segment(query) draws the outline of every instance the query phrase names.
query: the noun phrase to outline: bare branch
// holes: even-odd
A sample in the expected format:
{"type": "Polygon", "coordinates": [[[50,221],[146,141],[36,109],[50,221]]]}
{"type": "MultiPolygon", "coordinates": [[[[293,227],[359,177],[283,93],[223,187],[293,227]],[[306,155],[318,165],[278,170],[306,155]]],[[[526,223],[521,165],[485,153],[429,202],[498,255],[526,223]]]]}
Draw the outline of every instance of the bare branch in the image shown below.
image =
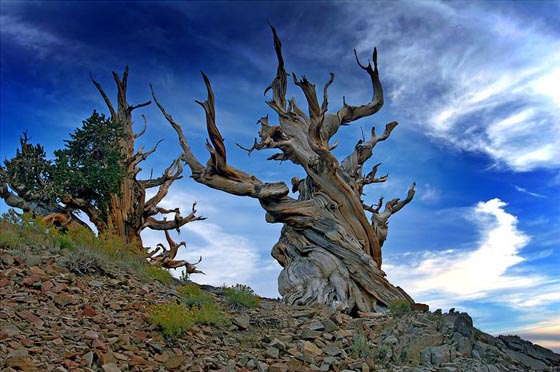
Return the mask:
{"type": "Polygon", "coordinates": [[[272,90],[273,96],[272,100],[267,103],[279,114],[286,112],[286,98],[285,98],[287,90],[287,74],[284,68],[284,62],[281,47],[282,47],[281,42],[274,27],[269,23],[273,33],[275,49],[278,61],[277,73],[272,83],[265,89],[264,94],[266,94],[270,90],[272,90]]]}
{"type": "Polygon", "coordinates": [[[209,81],[203,73],[208,92],[208,98],[206,102],[197,102],[202,105],[206,112],[207,126],[208,132],[214,147],[212,147],[208,142],[207,146],[211,153],[212,158],[204,168],[192,152],[180,127],[166,111],[158,101],[152,89],[152,95],[158,107],[177,133],[183,152],[182,159],[188,164],[191,169],[193,178],[198,182],[213,188],[221,190],[236,195],[245,196],[249,196],[260,199],[286,196],[290,192],[284,183],[264,183],[252,175],[241,171],[228,165],[226,161],[225,150],[222,138],[215,123],[214,102],[212,90],[209,81]]]}
{"type": "Polygon", "coordinates": [[[196,102],[203,107],[206,114],[207,131],[212,145],[206,144],[212,156],[213,166],[218,173],[228,177],[237,178],[237,175],[228,168],[227,162],[226,151],[223,138],[217,127],[215,117],[215,101],[213,92],[208,77],[201,71],[207,90],[207,100],[203,102],[197,100],[196,102]]]}
{"type": "Polygon", "coordinates": [[[362,185],[365,185],[373,183],[378,183],[385,182],[388,178],[388,174],[382,176],[378,178],[375,177],[377,172],[378,167],[382,164],[381,163],[377,163],[377,164],[373,166],[372,171],[365,176],[362,180],[362,185]]]}
{"type": "Polygon", "coordinates": [[[327,112],[328,108],[328,87],[333,83],[335,74],[331,72],[330,74],[330,78],[326,84],[325,85],[323,91],[323,101],[321,107],[321,114],[323,115],[327,112]]]}
{"type": "Polygon", "coordinates": [[[113,71],[112,74],[118,90],[118,107],[121,109],[126,109],[130,113],[128,110],[128,104],[126,98],[127,82],[129,69],[127,64],[121,80],[116,72],[113,71]]]}
{"type": "Polygon", "coordinates": [[[147,152],[143,153],[143,147],[140,147],[135,155],[129,159],[127,159],[129,164],[130,165],[134,167],[141,162],[145,160],[152,154],[156,151],[159,145],[163,140],[164,139],[160,139],[152,149],[151,149],[147,152]]]}
{"type": "MultiPolygon", "coordinates": [[[[398,124],[396,121],[386,124],[384,132],[381,136],[376,136],[375,127],[372,127],[371,133],[371,137],[369,141],[359,140],[355,147],[353,152],[342,161],[341,168],[355,183],[361,185],[357,189],[361,195],[361,187],[365,184],[375,182],[371,176],[375,175],[368,174],[364,179],[362,176],[362,169],[363,165],[373,154],[373,149],[378,142],[385,141],[390,135],[393,130],[398,124]],[[367,182],[367,180],[371,180],[373,182],[367,182]],[[365,183],[361,181],[366,179],[365,183]]],[[[383,182],[386,178],[384,175],[385,179],[377,182],[383,182]]],[[[378,165],[373,168],[377,170],[378,165]]]]}
{"type": "Polygon", "coordinates": [[[151,104],[151,100],[135,105],[128,106],[127,109],[129,113],[138,108],[144,107],[149,105],[151,104]]]}
{"type": "Polygon", "coordinates": [[[154,214],[152,210],[156,209],[157,204],[167,195],[168,191],[172,184],[175,180],[180,178],[183,170],[182,165],[181,158],[178,158],[172,162],[172,163],[164,172],[163,176],[161,178],[162,182],[156,194],[145,203],[144,210],[145,214],[150,215],[154,214]]]}
{"type": "Polygon", "coordinates": [[[181,163],[182,157],[180,156],[173,161],[169,167],[167,167],[162,176],[154,179],[152,178],[145,180],[139,180],[138,182],[146,189],[155,187],[163,185],[166,182],[170,180],[175,180],[183,178],[181,174],[182,172],[182,167],[181,163]],[[181,167],[181,172],[176,172],[173,176],[172,169],[176,166],[181,167]]]}
{"type": "Polygon", "coordinates": [[[117,115],[115,110],[114,109],[110,100],[104,91],[102,87],[93,77],[91,73],[90,74],[90,78],[95,86],[102,96],[110,112],[112,121],[116,121],[117,119],[117,115]]]}
{"type": "Polygon", "coordinates": [[[373,69],[369,60],[367,66],[362,65],[358,58],[356,50],[354,50],[356,60],[359,66],[368,73],[371,79],[373,90],[373,99],[367,104],[359,106],[350,106],[344,100],[343,107],[337,113],[339,120],[342,125],[349,123],[364,117],[373,115],[375,113],[380,110],[383,105],[383,91],[378,72],[377,65],[377,50],[374,48],[372,59],[373,59],[374,66],[373,69]]]}
{"type": "Polygon", "coordinates": [[[254,142],[252,146],[249,148],[243,146],[238,143],[236,143],[236,147],[237,146],[241,149],[247,152],[249,156],[255,150],[260,150],[262,147],[255,137],[254,139],[254,142]]]}
{"type": "Polygon", "coordinates": [[[307,80],[305,76],[302,76],[302,80],[300,82],[296,76],[294,72],[292,75],[293,76],[294,84],[301,88],[306,98],[308,105],[309,112],[309,116],[311,120],[311,124],[315,123],[316,127],[320,124],[320,120],[322,116],[321,109],[319,105],[315,87],[315,85],[311,83],[307,80]]]}
{"type": "MultiPolygon", "coordinates": [[[[154,251],[148,253],[146,256],[150,264],[160,266],[164,268],[178,268],[184,266],[187,273],[204,273],[196,268],[196,265],[202,261],[202,257],[200,257],[198,262],[192,264],[185,260],[175,260],[179,247],[183,246],[186,247],[186,243],[183,241],[176,243],[171,237],[167,229],[165,231],[166,239],[169,245],[169,250],[167,250],[163,244],[159,243],[154,251]]],[[[148,246],[144,249],[150,249],[148,246]]]]}
{"type": "Polygon", "coordinates": [[[164,232],[168,243],[170,248],[169,251],[169,255],[168,257],[172,260],[174,260],[178,252],[179,247],[182,246],[186,247],[186,242],[182,241],[178,243],[174,242],[169,233],[169,230],[165,230],[164,232]]]}
{"type": "Polygon", "coordinates": [[[68,195],[61,198],[61,201],[66,205],[71,208],[78,209],[84,212],[95,226],[100,234],[101,233],[107,230],[107,226],[97,209],[84,199],[72,197],[68,195]]]}
{"type": "Polygon", "coordinates": [[[378,206],[372,215],[371,222],[374,230],[378,239],[380,246],[383,246],[385,240],[386,240],[388,232],[388,221],[390,217],[401,209],[413,199],[415,192],[415,181],[410,187],[408,191],[407,196],[403,201],[397,198],[390,201],[386,203],[385,208],[383,212],[379,213],[381,206],[383,197],[380,200],[378,206]]]}
{"type": "Polygon", "coordinates": [[[134,135],[134,138],[135,140],[142,136],[145,132],[147,128],[147,120],[145,115],[143,113],[141,116],[143,120],[144,125],[142,130],[138,133],[134,135]]]}
{"type": "Polygon", "coordinates": [[[413,182],[408,191],[407,196],[404,200],[398,202],[391,206],[391,214],[393,214],[399,211],[406,205],[411,202],[415,194],[415,188],[416,184],[417,183],[413,182]]]}
{"type": "Polygon", "coordinates": [[[190,167],[194,177],[201,174],[204,168],[202,164],[198,161],[192,152],[184,134],[179,124],[175,122],[171,115],[166,112],[164,107],[157,99],[154,90],[151,84],[150,87],[154,101],[166,119],[171,125],[178,135],[180,144],[183,151],[183,155],[182,160],[184,160],[190,167]]]}
{"type": "Polygon", "coordinates": [[[174,229],[178,230],[182,226],[190,222],[201,220],[205,220],[207,218],[203,217],[196,216],[196,211],[194,207],[196,203],[193,204],[193,209],[190,214],[183,218],[180,214],[179,208],[172,210],[166,210],[162,208],[156,207],[156,210],[160,213],[175,213],[174,219],[169,221],[165,218],[161,220],[158,220],[153,217],[148,217],[143,225],[143,228],[147,227],[153,230],[169,230],[174,229]]]}

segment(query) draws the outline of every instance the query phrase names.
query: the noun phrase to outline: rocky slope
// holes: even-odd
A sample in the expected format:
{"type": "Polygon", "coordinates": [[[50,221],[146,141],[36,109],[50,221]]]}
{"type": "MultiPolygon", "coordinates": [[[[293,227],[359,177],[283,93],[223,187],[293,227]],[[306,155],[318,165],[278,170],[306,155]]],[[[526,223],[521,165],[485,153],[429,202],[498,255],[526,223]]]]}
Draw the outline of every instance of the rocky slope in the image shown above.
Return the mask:
{"type": "MultiPolygon", "coordinates": [[[[319,307],[287,307],[274,300],[262,299],[256,309],[229,308],[230,324],[222,327],[195,325],[185,335],[173,340],[164,338],[159,329],[146,321],[146,310],[150,305],[164,301],[181,301],[174,284],[165,286],[158,282],[148,283],[139,281],[130,273],[122,272],[82,275],[70,271],[67,260],[58,252],[41,252],[30,250],[19,253],[0,249],[0,368],[6,371],[165,371],[170,370],[193,371],[422,371],[560,371],[560,355],[513,336],[493,337],[473,328],[471,319],[466,313],[411,312],[398,316],[387,314],[362,314],[363,318],[354,318],[319,307]]],[[[203,287],[219,302],[224,302],[222,289],[203,287]]]]}

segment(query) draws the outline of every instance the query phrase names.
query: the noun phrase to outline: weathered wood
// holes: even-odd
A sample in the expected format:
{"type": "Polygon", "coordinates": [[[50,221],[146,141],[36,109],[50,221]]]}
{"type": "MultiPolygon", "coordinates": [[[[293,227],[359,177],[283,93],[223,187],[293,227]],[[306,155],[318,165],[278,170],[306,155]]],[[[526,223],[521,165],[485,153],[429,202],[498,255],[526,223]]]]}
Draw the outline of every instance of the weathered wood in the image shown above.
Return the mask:
{"type": "Polygon", "coordinates": [[[255,150],[274,149],[281,151],[268,159],[275,160],[287,160],[302,167],[306,174],[306,179],[292,178],[292,191],[298,194],[297,199],[290,196],[288,186],[282,182],[267,183],[228,164],[224,142],[216,123],[215,99],[208,77],[202,74],[208,93],[207,101],[199,102],[206,114],[207,129],[210,141],[206,144],[211,156],[205,167],[193,154],[181,127],[165,110],[152,91],[154,101],[177,133],[183,152],[182,158],[189,167],[195,180],[210,187],[236,195],[249,196],[257,199],[265,210],[267,222],[284,224],[279,240],[272,249],[272,255],[283,267],[278,280],[279,290],[285,302],[291,304],[325,303],[335,308],[354,313],[358,311],[366,313],[380,310],[396,299],[414,302],[404,291],[388,282],[382,269],[381,247],[386,238],[387,219],[411,200],[414,195],[414,186],[410,189],[407,198],[401,202],[397,198],[388,203],[385,210],[380,213],[381,204],[376,208],[364,204],[361,199],[364,186],[385,181],[388,176],[375,177],[380,163],[364,176],[362,167],[373,154],[373,148],[378,142],[386,140],[396,126],[396,122],[389,123],[380,137],[372,130],[370,141],[359,141],[352,153],[340,163],[331,151],[337,144],[331,145],[329,141],[342,125],[376,113],[383,106],[383,93],[377,67],[377,50],[373,51],[373,65],[362,66],[356,54],[356,61],[372,80],[373,98],[369,103],[359,106],[350,106],[344,101],[343,107],[336,113],[328,113],[328,89],[334,79],[333,73],[323,88],[323,99],[320,105],[314,85],[303,76],[300,80],[293,74],[293,83],[303,91],[308,107],[307,115],[300,109],[294,99],[286,100],[287,80],[280,40],[274,28],[272,29],[278,64],[276,75],[264,92],[272,91],[272,99],[266,103],[278,114],[278,124],[270,125],[268,117],[261,118],[259,136],[250,148],[237,145],[249,153],[255,150]],[[367,219],[366,210],[372,213],[372,223],[367,219]]]}

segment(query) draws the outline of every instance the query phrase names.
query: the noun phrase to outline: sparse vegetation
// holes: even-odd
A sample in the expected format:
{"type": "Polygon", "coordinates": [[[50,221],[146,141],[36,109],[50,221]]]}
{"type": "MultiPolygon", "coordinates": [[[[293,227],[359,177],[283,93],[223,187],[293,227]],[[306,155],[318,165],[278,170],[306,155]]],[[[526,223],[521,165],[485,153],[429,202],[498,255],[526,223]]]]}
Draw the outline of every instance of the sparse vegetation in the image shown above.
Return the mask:
{"type": "Polygon", "coordinates": [[[61,263],[71,271],[80,275],[110,272],[112,268],[131,273],[143,280],[156,280],[168,285],[172,280],[171,276],[167,270],[148,265],[142,252],[134,246],[126,244],[118,237],[108,234],[104,234],[99,237],[95,236],[88,228],[80,226],[73,226],[67,231],[63,232],[52,226],[45,225],[41,217],[35,218],[28,212],[20,215],[11,210],[0,217],[0,247],[24,256],[28,250],[38,250],[69,251],[61,258],[61,263]]]}
{"type": "Polygon", "coordinates": [[[148,279],[156,280],[161,283],[165,285],[167,285],[171,283],[173,279],[169,271],[161,267],[156,266],[146,265],[145,269],[148,279]]]}
{"type": "Polygon", "coordinates": [[[237,284],[231,287],[223,287],[225,293],[227,301],[230,306],[237,307],[256,308],[259,303],[259,299],[253,289],[246,285],[241,284],[237,284]]]}
{"type": "Polygon", "coordinates": [[[148,322],[154,325],[161,327],[164,335],[171,338],[177,337],[181,335],[193,325],[193,321],[192,312],[186,307],[184,305],[170,302],[153,305],[148,311],[148,322]]]}
{"type": "Polygon", "coordinates": [[[189,307],[197,306],[198,307],[205,305],[213,304],[215,302],[212,296],[202,291],[199,286],[194,284],[190,283],[177,288],[178,293],[182,296],[184,303],[189,307]]]}
{"type": "Polygon", "coordinates": [[[167,302],[154,305],[148,311],[148,322],[154,325],[161,327],[163,333],[166,337],[173,338],[180,336],[195,324],[200,324],[220,326],[224,326],[229,324],[229,320],[218,304],[214,302],[202,305],[200,307],[196,306],[189,307],[183,304],[179,304],[175,302],[167,302]]]}
{"type": "Polygon", "coordinates": [[[358,332],[353,336],[352,341],[351,349],[358,357],[363,358],[369,358],[373,357],[374,353],[373,346],[368,340],[366,336],[365,336],[363,332],[358,332]]]}
{"type": "Polygon", "coordinates": [[[411,307],[409,302],[405,300],[398,300],[391,302],[389,305],[389,309],[391,313],[395,316],[400,316],[411,311],[411,307]]]}

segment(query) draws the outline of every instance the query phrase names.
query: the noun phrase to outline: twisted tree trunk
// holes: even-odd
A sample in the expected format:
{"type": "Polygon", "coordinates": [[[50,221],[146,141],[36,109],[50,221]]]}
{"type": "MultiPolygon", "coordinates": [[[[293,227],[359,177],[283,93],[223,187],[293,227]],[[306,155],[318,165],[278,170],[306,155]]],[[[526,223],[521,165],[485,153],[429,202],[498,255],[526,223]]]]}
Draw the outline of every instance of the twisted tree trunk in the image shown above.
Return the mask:
{"type": "Polygon", "coordinates": [[[405,200],[393,199],[380,214],[382,198],[376,208],[365,205],[361,199],[363,187],[368,184],[385,181],[387,176],[376,178],[377,164],[365,177],[362,172],[364,163],[371,157],[376,143],[387,139],[397,123],[388,123],[382,136],[377,136],[373,129],[370,141],[359,141],[353,152],[340,163],[330,151],[335,147],[328,142],[341,126],[376,112],[383,106],[383,93],[377,70],[377,52],[373,52],[373,66],[358,64],[369,74],[374,92],[371,102],[361,106],[350,106],[345,102],[337,113],[328,113],[327,91],[334,78],[334,73],[324,87],[322,104],[319,104],[315,87],[304,77],[300,80],[293,74],[294,83],[303,90],[309,110],[307,115],[298,107],[294,99],[286,101],[287,81],[280,40],[272,27],[278,63],[277,73],[272,83],[264,92],[272,90],[272,99],[266,103],[278,114],[279,125],[269,125],[267,117],[261,118],[259,136],[251,148],[242,148],[249,152],[264,149],[277,149],[281,151],[271,156],[269,160],[288,160],[302,167],[308,176],[304,179],[292,178],[292,191],[299,194],[297,199],[289,196],[289,189],[285,183],[264,183],[254,176],[228,165],[223,139],[216,125],[214,95],[208,78],[203,74],[208,93],[207,101],[198,102],[205,110],[207,126],[210,142],[206,144],[211,156],[206,166],[202,165],[193,154],[180,127],[158,101],[152,89],[152,96],[163,114],[177,132],[183,151],[183,159],[189,166],[195,181],[232,194],[257,198],[266,212],[266,222],[284,224],[279,241],[272,249],[272,255],[283,267],[278,281],[283,300],[289,304],[323,303],[348,312],[377,310],[395,300],[413,301],[404,291],[388,282],[381,268],[382,261],[381,247],[386,238],[387,219],[411,200],[414,194],[414,183],[405,200]],[[365,210],[373,214],[371,223],[366,216],[365,210]]]}
{"type": "Polygon", "coordinates": [[[138,180],[137,176],[141,169],[138,165],[158,149],[159,142],[150,150],[144,153],[144,147],[139,148],[135,153],[134,147],[135,141],[146,132],[146,118],[142,115],[144,122],[144,129],[135,135],[133,128],[132,113],[135,109],[149,105],[151,101],[135,105],[129,105],[127,101],[127,90],[128,66],[121,77],[113,71],[113,77],[117,87],[117,106],[116,110],[100,84],[91,77],[92,81],[102,96],[111,114],[111,119],[121,125],[125,134],[118,145],[122,156],[125,160],[126,172],[127,176],[122,179],[120,193],[111,195],[107,211],[107,218],[102,220],[97,227],[101,232],[108,231],[123,238],[127,243],[142,247],[141,231],[147,228],[166,231],[179,228],[188,222],[204,219],[196,216],[194,206],[191,214],[182,217],[178,208],[169,210],[157,206],[166,196],[170,187],[175,180],[182,178],[182,163],[180,158],[175,159],[159,178],[152,178],[145,180],[138,180]],[[146,201],[146,189],[158,187],[156,194],[146,201]],[[166,218],[159,220],[155,218],[156,215],[174,213],[174,218],[170,220],[166,218]]]}

